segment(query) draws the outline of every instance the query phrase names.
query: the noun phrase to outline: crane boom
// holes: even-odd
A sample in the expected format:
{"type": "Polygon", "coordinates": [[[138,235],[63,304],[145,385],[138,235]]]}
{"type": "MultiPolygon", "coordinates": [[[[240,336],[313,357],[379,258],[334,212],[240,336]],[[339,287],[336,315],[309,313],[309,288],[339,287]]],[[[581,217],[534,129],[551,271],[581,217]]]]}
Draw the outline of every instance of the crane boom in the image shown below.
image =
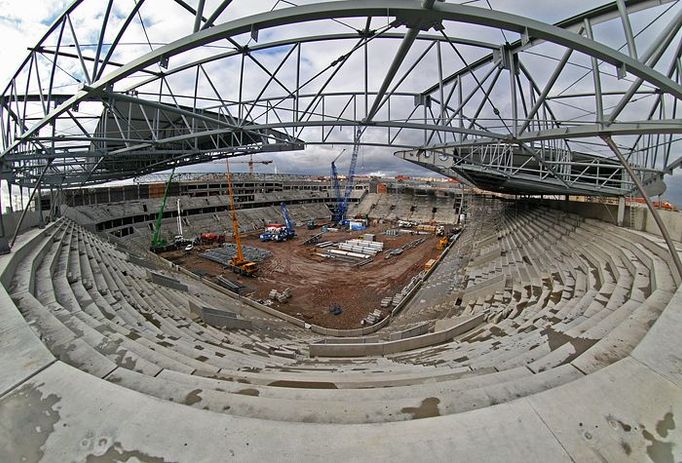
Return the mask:
{"type": "Polygon", "coordinates": [[[287,234],[290,236],[295,236],[295,224],[291,218],[285,203],[281,201],[280,207],[281,213],[284,219],[287,230],[287,234]]]}
{"type": "Polygon", "coordinates": [[[226,162],[227,170],[226,168],[228,192],[232,225],[233,231],[233,236],[235,240],[237,253],[234,259],[234,264],[245,261],[240,239],[238,218],[236,210],[232,177],[229,166],[229,160],[226,158],[226,162]]]}
{"type": "Polygon", "coordinates": [[[334,160],[331,165],[331,173],[336,205],[334,219],[335,222],[338,222],[338,213],[340,210],[342,201],[339,181],[338,177],[338,173],[334,160]]]}
{"type": "Polygon", "coordinates": [[[359,128],[356,128],[354,138],[354,142],[353,151],[351,157],[351,161],[348,176],[346,181],[345,190],[342,207],[343,215],[342,220],[345,219],[345,213],[346,213],[350,196],[354,187],[355,179],[355,174],[357,163],[359,151],[360,143],[360,137],[361,133],[359,128]]]}
{"type": "Polygon", "coordinates": [[[228,267],[230,268],[236,273],[246,276],[255,276],[257,269],[256,263],[245,259],[241,242],[238,218],[235,203],[235,197],[232,176],[229,166],[229,159],[226,158],[226,169],[228,192],[233,232],[233,236],[235,241],[236,250],[236,254],[230,261],[228,267]]]}
{"type": "Polygon", "coordinates": [[[341,223],[345,221],[349,198],[353,190],[355,178],[355,173],[359,151],[361,132],[359,128],[356,128],[354,136],[354,144],[348,173],[344,190],[343,198],[341,195],[337,171],[335,163],[338,157],[332,162],[332,179],[334,183],[334,187],[337,200],[337,204],[334,222],[341,223]]]}
{"type": "Polygon", "coordinates": [[[173,168],[166,184],[161,206],[158,212],[156,217],[154,230],[151,243],[151,248],[153,249],[164,245],[165,243],[161,240],[160,235],[161,225],[170,189],[170,186],[175,172],[175,168],[173,168]]]}
{"type": "Polygon", "coordinates": [[[249,161],[233,161],[233,163],[238,164],[248,164],[249,169],[249,173],[252,177],[254,173],[254,164],[258,164],[267,165],[271,164],[275,161],[271,160],[267,160],[255,161],[253,160],[253,156],[251,153],[249,161]]]}

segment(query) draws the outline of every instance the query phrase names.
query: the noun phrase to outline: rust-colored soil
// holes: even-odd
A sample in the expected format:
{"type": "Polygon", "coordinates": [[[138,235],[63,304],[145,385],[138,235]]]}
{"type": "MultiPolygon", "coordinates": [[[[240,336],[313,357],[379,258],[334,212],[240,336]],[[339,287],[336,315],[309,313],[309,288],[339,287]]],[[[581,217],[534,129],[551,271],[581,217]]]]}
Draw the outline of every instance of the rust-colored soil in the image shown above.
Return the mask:
{"type": "Polygon", "coordinates": [[[260,242],[257,236],[249,236],[242,239],[244,245],[266,249],[272,252],[273,256],[261,264],[256,278],[241,277],[198,255],[210,246],[198,246],[189,256],[180,251],[165,253],[163,257],[192,271],[204,272],[209,276],[221,275],[233,281],[237,281],[249,288],[247,295],[254,300],[266,300],[271,289],[281,292],[286,288],[291,288],[292,298],[285,304],[274,303],[273,307],[309,322],[327,327],[344,329],[360,327],[362,318],[379,307],[381,299],[388,296],[392,297],[404,287],[412,277],[424,269],[424,264],[430,259],[439,256],[436,247],[438,240],[434,235],[401,235],[393,238],[380,233],[386,228],[376,225],[363,232],[330,232],[323,235],[323,241],[342,241],[358,237],[363,233],[376,233],[376,241],[384,241],[384,249],[394,249],[422,237],[427,238],[424,243],[389,259],[384,259],[385,253],[379,253],[370,264],[359,267],[353,264],[315,256],[314,252],[322,252],[318,247],[302,245],[303,241],[321,231],[317,230],[297,229],[298,238],[285,242],[260,242]],[[328,312],[331,304],[338,304],[344,312],[336,316],[328,312]]]}

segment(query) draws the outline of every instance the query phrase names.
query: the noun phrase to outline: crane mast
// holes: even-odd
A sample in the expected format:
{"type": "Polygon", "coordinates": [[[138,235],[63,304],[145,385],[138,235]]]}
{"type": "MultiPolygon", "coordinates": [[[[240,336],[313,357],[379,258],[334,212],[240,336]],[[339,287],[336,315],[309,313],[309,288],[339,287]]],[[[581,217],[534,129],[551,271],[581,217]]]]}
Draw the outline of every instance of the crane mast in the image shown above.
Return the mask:
{"type": "Polygon", "coordinates": [[[235,202],[235,197],[232,176],[229,166],[229,159],[226,159],[226,167],[227,183],[231,217],[233,232],[233,236],[235,240],[236,252],[235,256],[230,261],[228,266],[236,273],[247,276],[253,276],[257,270],[257,264],[246,259],[245,258],[241,242],[241,238],[239,232],[239,225],[235,202]]]}
{"type": "Polygon", "coordinates": [[[160,234],[162,221],[170,189],[170,186],[175,172],[175,168],[173,168],[166,184],[161,206],[158,212],[156,217],[154,230],[151,242],[151,247],[152,251],[157,250],[155,249],[163,248],[166,244],[165,240],[161,239],[160,234]]]}
{"type": "Polygon", "coordinates": [[[236,245],[236,255],[233,259],[234,263],[243,262],[244,258],[239,231],[239,227],[238,218],[236,210],[232,176],[229,165],[229,160],[226,158],[226,168],[228,192],[233,233],[236,245]]]}
{"type": "Polygon", "coordinates": [[[335,163],[343,152],[343,150],[331,164],[333,186],[336,196],[336,211],[334,217],[334,221],[340,224],[344,222],[346,218],[346,214],[348,206],[348,202],[354,186],[355,173],[359,151],[361,132],[357,127],[354,134],[354,142],[348,174],[346,180],[343,197],[341,194],[337,169],[335,163]]]}

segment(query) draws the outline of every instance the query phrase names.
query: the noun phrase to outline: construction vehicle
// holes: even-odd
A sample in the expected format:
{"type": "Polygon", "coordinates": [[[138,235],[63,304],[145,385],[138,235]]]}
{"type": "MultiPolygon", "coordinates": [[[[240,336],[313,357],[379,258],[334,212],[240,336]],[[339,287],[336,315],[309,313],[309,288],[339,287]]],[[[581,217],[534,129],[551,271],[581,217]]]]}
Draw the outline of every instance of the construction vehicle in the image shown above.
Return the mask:
{"type": "Polygon", "coordinates": [[[229,261],[228,266],[233,272],[246,276],[253,277],[257,270],[257,264],[244,258],[239,231],[239,225],[235,202],[234,187],[233,189],[232,175],[229,168],[229,159],[226,159],[226,168],[229,200],[233,234],[236,246],[236,255],[229,261]]]}
{"type": "Polygon", "coordinates": [[[174,167],[167,181],[162,202],[155,221],[154,231],[152,237],[150,249],[151,251],[156,253],[168,250],[169,246],[165,239],[162,238],[160,234],[161,230],[161,226],[172,180],[175,172],[174,167]]]}
{"type": "Polygon", "coordinates": [[[272,224],[267,227],[264,233],[260,234],[259,237],[261,241],[274,241],[281,242],[296,237],[295,224],[291,218],[285,203],[283,201],[280,205],[280,210],[284,220],[284,224],[272,224]]]}
{"type": "Polygon", "coordinates": [[[446,237],[442,237],[438,242],[437,246],[437,250],[443,250],[447,247],[449,242],[449,238],[445,236],[446,237]]]}
{"type": "Polygon", "coordinates": [[[317,225],[315,219],[312,219],[308,220],[306,225],[308,230],[313,230],[317,228],[317,225]]]}
{"type": "Polygon", "coordinates": [[[225,240],[225,236],[220,234],[214,233],[202,233],[200,236],[200,241],[203,243],[209,244],[216,243],[223,243],[225,240]]]}
{"type": "Polygon", "coordinates": [[[336,207],[333,221],[338,224],[344,225],[346,221],[346,214],[348,206],[348,202],[351,194],[354,187],[355,173],[359,151],[361,132],[360,128],[356,127],[354,138],[354,142],[348,174],[346,180],[343,197],[341,197],[337,170],[335,163],[343,152],[343,150],[332,163],[332,179],[336,196],[336,207]]]}

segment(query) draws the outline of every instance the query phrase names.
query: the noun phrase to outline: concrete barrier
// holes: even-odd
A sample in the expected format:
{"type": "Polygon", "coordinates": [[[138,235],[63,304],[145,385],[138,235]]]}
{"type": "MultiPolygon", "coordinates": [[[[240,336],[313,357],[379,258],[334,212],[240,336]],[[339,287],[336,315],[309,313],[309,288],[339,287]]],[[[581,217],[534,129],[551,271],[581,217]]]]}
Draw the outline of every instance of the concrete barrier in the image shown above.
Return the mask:
{"type": "Polygon", "coordinates": [[[398,340],[375,343],[334,343],[324,342],[309,344],[310,357],[349,357],[378,356],[417,349],[434,345],[449,341],[453,338],[469,331],[481,324],[485,319],[486,314],[482,313],[459,323],[446,330],[398,340]]]}
{"type": "Polygon", "coordinates": [[[411,328],[402,331],[394,332],[389,335],[389,340],[391,341],[404,339],[424,334],[428,332],[430,323],[426,322],[411,328]]]}
{"type": "Polygon", "coordinates": [[[173,278],[168,277],[151,271],[147,271],[147,278],[152,282],[159,285],[186,292],[189,290],[188,286],[173,278]]]}
{"type": "Polygon", "coordinates": [[[365,336],[364,337],[350,338],[328,338],[317,341],[313,344],[364,344],[379,343],[379,336],[365,336]]]}
{"type": "Polygon", "coordinates": [[[253,325],[251,321],[239,318],[236,313],[228,311],[216,309],[211,307],[201,306],[190,300],[189,305],[191,314],[199,317],[206,323],[217,328],[238,329],[253,329],[253,325]]]}

